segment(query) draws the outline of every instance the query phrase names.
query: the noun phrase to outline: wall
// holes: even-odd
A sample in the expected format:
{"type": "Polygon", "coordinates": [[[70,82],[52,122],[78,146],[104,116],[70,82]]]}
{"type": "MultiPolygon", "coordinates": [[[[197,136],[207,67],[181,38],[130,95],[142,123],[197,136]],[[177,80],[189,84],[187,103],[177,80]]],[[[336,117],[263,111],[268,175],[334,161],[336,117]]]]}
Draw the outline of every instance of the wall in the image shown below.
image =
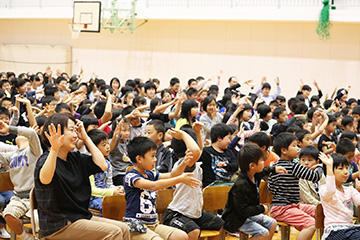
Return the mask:
{"type": "MultiPolygon", "coordinates": [[[[114,76],[118,76],[122,82],[129,78],[140,77],[144,79],[155,77],[160,79],[163,87],[167,86],[170,77],[176,76],[180,78],[184,87],[189,78],[199,76],[210,77],[216,75],[220,69],[224,72],[221,83],[221,89],[226,87],[228,78],[233,75],[241,79],[253,78],[258,84],[263,75],[267,76],[271,84],[276,75],[280,77],[283,94],[287,97],[293,96],[298,88],[298,80],[302,78],[311,85],[313,78],[317,80],[324,92],[332,92],[335,86],[340,87],[351,85],[351,96],[359,96],[360,60],[360,23],[333,23],[331,30],[331,39],[325,42],[319,39],[315,33],[317,22],[254,21],[158,20],[151,20],[131,34],[113,34],[104,30],[100,33],[81,33],[79,39],[72,40],[68,25],[69,19],[0,19],[0,43],[27,44],[67,45],[72,47],[73,73],[79,72],[80,66],[84,65],[88,77],[93,71],[108,81],[114,76]]],[[[245,87],[241,89],[246,92],[249,88],[245,87]]]]}

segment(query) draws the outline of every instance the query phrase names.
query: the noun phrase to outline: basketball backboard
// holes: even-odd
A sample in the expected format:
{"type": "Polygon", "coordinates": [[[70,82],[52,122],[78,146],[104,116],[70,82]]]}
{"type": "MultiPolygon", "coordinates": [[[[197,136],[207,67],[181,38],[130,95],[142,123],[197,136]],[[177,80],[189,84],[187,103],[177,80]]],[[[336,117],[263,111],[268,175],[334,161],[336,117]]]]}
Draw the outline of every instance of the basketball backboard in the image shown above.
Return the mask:
{"type": "Polygon", "coordinates": [[[101,6],[101,2],[99,1],[74,1],[73,14],[73,31],[74,30],[80,26],[81,26],[81,32],[100,32],[100,28],[101,6]]]}

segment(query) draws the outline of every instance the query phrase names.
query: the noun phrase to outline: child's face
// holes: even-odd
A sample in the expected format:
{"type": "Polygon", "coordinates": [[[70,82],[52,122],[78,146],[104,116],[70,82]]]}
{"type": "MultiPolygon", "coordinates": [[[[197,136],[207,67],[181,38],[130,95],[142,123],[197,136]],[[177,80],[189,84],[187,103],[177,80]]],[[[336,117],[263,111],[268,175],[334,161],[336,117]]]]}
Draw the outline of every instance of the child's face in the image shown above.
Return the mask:
{"type": "Polygon", "coordinates": [[[280,114],[278,119],[280,123],[283,123],[287,121],[288,117],[287,111],[286,110],[284,111],[280,114]]]}
{"type": "Polygon", "coordinates": [[[216,110],[216,106],[217,106],[215,101],[214,100],[210,102],[207,106],[206,112],[209,114],[211,114],[215,112],[216,110]]]}
{"type": "Polygon", "coordinates": [[[270,105],[271,113],[273,113],[274,109],[278,106],[275,104],[270,104],[269,107],[270,105]]]}
{"type": "Polygon", "coordinates": [[[340,127],[341,126],[341,122],[343,117],[341,115],[337,118],[336,125],[336,126],[340,127]]]}
{"type": "Polygon", "coordinates": [[[167,92],[165,92],[162,99],[167,103],[169,103],[171,100],[171,94],[167,92]]]}
{"type": "Polygon", "coordinates": [[[331,122],[333,123],[328,124],[326,128],[326,130],[330,133],[334,133],[336,129],[336,122],[331,122]]]}
{"type": "Polygon", "coordinates": [[[116,81],[113,81],[111,85],[111,88],[114,90],[119,89],[120,84],[116,81]]]}
{"type": "Polygon", "coordinates": [[[227,149],[228,146],[231,141],[231,135],[230,133],[227,135],[222,139],[218,138],[217,143],[218,143],[218,147],[223,150],[227,149]]]}
{"type": "Polygon", "coordinates": [[[355,122],[358,122],[356,121],[360,120],[360,115],[358,114],[352,114],[353,117],[355,122]]]}
{"type": "Polygon", "coordinates": [[[156,149],[151,149],[151,150],[144,154],[144,157],[140,156],[138,157],[137,162],[141,167],[142,169],[150,171],[154,169],[155,168],[156,160],[157,162],[156,155],[156,149]]]}
{"type": "Polygon", "coordinates": [[[126,101],[128,105],[132,105],[133,101],[133,100],[135,97],[136,96],[132,93],[129,93],[126,98],[126,101]]]}
{"type": "Polygon", "coordinates": [[[264,166],[264,159],[262,158],[260,158],[256,164],[254,163],[253,162],[251,167],[254,171],[254,172],[258,173],[256,172],[261,172],[263,170],[264,166]]]}
{"type": "Polygon", "coordinates": [[[54,93],[54,97],[59,101],[60,99],[60,95],[59,91],[58,91],[54,93]]]}
{"type": "Polygon", "coordinates": [[[155,94],[155,89],[154,88],[150,88],[148,89],[147,89],[146,93],[147,97],[151,99],[154,98],[155,94]]]}
{"type": "Polygon", "coordinates": [[[192,81],[189,87],[192,88],[198,89],[197,88],[197,82],[196,81],[192,81]]]}
{"type": "Polygon", "coordinates": [[[157,132],[153,125],[147,124],[146,127],[145,132],[145,136],[153,140],[158,144],[159,143],[161,143],[162,138],[162,134],[157,132]]]}
{"type": "Polygon", "coordinates": [[[344,155],[345,158],[347,159],[348,163],[352,162],[354,158],[355,154],[355,151],[351,151],[353,152],[348,152],[345,154],[344,155]]]}
{"type": "Polygon", "coordinates": [[[192,94],[192,95],[187,98],[189,99],[196,100],[198,96],[198,95],[199,94],[196,93],[192,94]]]}
{"type": "Polygon", "coordinates": [[[202,102],[207,96],[207,92],[205,91],[201,93],[199,97],[199,101],[202,102]]]}
{"type": "Polygon", "coordinates": [[[312,145],[312,143],[311,134],[305,134],[305,135],[302,140],[303,141],[299,143],[300,148],[302,148],[306,146],[312,145]]]}
{"type": "Polygon", "coordinates": [[[191,118],[196,117],[198,115],[199,111],[199,110],[198,106],[191,108],[191,113],[190,111],[191,118]]]}
{"type": "Polygon", "coordinates": [[[300,159],[300,163],[301,165],[306,167],[309,168],[310,168],[319,163],[319,161],[316,161],[313,157],[309,156],[302,156],[300,159]]]}
{"type": "Polygon", "coordinates": [[[63,80],[65,81],[61,81],[58,86],[59,90],[62,91],[67,90],[68,86],[68,85],[67,81],[63,80]]]}
{"type": "Polygon", "coordinates": [[[3,101],[1,105],[1,107],[7,108],[8,109],[12,107],[13,105],[11,101],[3,101]]]}
{"type": "MultiPolygon", "coordinates": [[[[293,159],[298,157],[299,155],[299,149],[297,145],[297,140],[294,140],[289,146],[285,153],[283,151],[283,153],[286,157],[288,159],[293,159]]],[[[285,149],[284,147],[283,149],[285,149]]]]}
{"type": "Polygon", "coordinates": [[[359,104],[357,102],[353,102],[352,104],[351,102],[350,108],[352,109],[359,104]]]}
{"type": "Polygon", "coordinates": [[[130,135],[130,127],[127,123],[127,125],[124,125],[122,128],[120,133],[122,137],[122,141],[124,141],[128,140],[128,139],[130,135]]]}
{"type": "Polygon", "coordinates": [[[244,110],[242,115],[241,120],[246,122],[249,121],[252,115],[252,113],[251,109],[247,109],[249,110],[244,110]]]}
{"type": "Polygon", "coordinates": [[[348,124],[344,127],[344,131],[354,131],[354,123],[353,122],[348,124]]]}
{"type": "Polygon", "coordinates": [[[17,89],[20,94],[24,94],[26,91],[26,84],[23,84],[23,85],[17,88],[17,89]]]}
{"type": "Polygon", "coordinates": [[[308,98],[311,93],[311,90],[303,90],[302,92],[305,99],[308,98]]]}
{"type": "Polygon", "coordinates": [[[91,124],[87,127],[86,131],[88,132],[93,129],[97,129],[99,126],[100,125],[91,124]]]}
{"type": "Polygon", "coordinates": [[[172,92],[175,93],[177,93],[179,91],[180,85],[181,84],[177,83],[175,84],[170,87],[172,92]]]}
{"type": "Polygon", "coordinates": [[[311,127],[308,123],[307,121],[306,121],[303,126],[303,129],[310,131],[311,131],[311,127]]]}
{"type": "Polygon", "coordinates": [[[272,119],[272,112],[270,111],[265,117],[263,120],[266,121],[268,121],[272,119]]]}
{"type": "Polygon", "coordinates": [[[11,87],[10,83],[5,83],[2,85],[2,89],[5,91],[9,92],[10,94],[11,87]]]}
{"type": "Polygon", "coordinates": [[[103,156],[107,157],[109,155],[110,151],[110,145],[108,141],[108,139],[103,139],[97,146],[97,147],[101,152],[103,155],[103,156]]]}
{"type": "Polygon", "coordinates": [[[261,93],[265,96],[267,97],[268,95],[269,97],[270,89],[271,88],[265,88],[261,90],[261,93]]]}
{"type": "Polygon", "coordinates": [[[334,167],[334,172],[335,180],[338,182],[344,183],[348,181],[347,180],[349,176],[349,167],[347,164],[346,166],[342,165],[343,166],[339,166],[335,168],[334,167]]]}
{"type": "Polygon", "coordinates": [[[10,119],[8,115],[4,114],[0,114],[0,120],[7,124],[8,126],[9,124],[10,119]]]}
{"type": "Polygon", "coordinates": [[[131,125],[135,127],[140,125],[141,123],[141,121],[139,117],[135,117],[137,118],[131,118],[129,121],[131,125]]]}

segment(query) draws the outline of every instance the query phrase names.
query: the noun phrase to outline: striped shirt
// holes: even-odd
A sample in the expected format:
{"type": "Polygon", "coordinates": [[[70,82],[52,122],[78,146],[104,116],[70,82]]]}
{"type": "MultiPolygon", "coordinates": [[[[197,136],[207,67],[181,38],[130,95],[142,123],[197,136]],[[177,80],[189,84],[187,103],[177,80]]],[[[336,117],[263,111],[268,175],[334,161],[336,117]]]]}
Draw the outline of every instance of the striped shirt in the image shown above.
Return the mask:
{"type": "Polygon", "coordinates": [[[270,193],[273,195],[272,205],[284,205],[295,204],[299,203],[300,199],[299,178],[315,182],[319,181],[322,177],[323,173],[321,166],[318,166],[315,171],[313,171],[299,164],[292,161],[284,160],[280,160],[272,166],[282,166],[287,170],[288,174],[281,174],[271,173],[269,176],[269,183],[268,185],[270,193]]]}

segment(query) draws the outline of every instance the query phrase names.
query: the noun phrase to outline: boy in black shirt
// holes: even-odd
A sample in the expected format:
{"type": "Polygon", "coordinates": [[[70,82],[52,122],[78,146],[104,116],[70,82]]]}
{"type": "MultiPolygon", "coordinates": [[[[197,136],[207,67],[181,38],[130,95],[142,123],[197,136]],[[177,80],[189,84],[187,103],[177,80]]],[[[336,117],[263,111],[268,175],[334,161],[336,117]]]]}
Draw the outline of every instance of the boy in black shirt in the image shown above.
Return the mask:
{"type": "Polygon", "coordinates": [[[203,168],[203,188],[211,184],[212,186],[219,185],[228,185],[232,186],[231,177],[238,169],[238,165],[235,154],[231,150],[226,148],[230,144],[231,130],[229,126],[223,123],[218,123],[212,127],[210,132],[212,145],[204,148],[200,160],[202,163],[201,167],[203,168]]]}

